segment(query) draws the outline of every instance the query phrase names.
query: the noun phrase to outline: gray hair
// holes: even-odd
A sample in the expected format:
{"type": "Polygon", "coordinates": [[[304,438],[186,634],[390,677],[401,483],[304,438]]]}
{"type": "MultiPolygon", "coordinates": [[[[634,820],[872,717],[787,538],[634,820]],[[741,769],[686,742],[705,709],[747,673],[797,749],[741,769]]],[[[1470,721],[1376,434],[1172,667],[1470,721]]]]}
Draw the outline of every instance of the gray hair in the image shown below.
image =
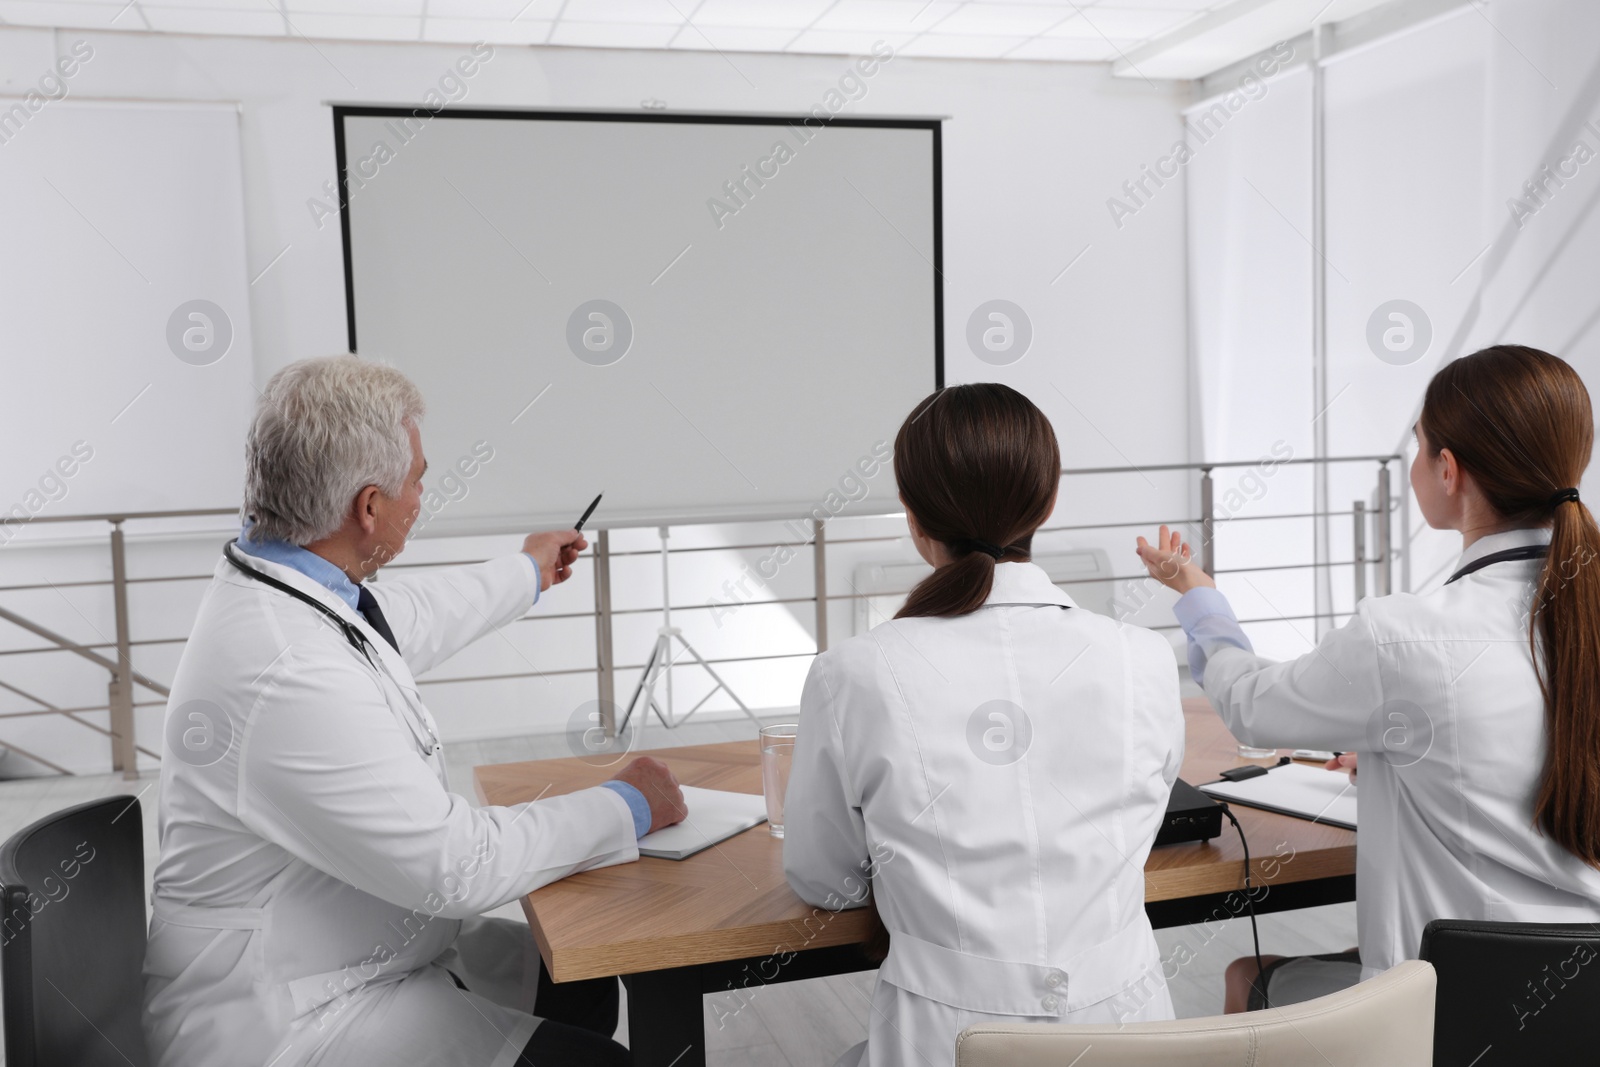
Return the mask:
{"type": "Polygon", "coordinates": [[[345,355],[301,360],[284,367],[273,376],[259,400],[247,440],[245,488],[242,517],[252,521],[251,540],[281,540],[300,546],[328,537],[341,526],[358,491],[373,484],[390,497],[400,494],[413,460],[407,427],[418,425],[426,409],[419,389],[396,369],[385,364],[345,355]]]}

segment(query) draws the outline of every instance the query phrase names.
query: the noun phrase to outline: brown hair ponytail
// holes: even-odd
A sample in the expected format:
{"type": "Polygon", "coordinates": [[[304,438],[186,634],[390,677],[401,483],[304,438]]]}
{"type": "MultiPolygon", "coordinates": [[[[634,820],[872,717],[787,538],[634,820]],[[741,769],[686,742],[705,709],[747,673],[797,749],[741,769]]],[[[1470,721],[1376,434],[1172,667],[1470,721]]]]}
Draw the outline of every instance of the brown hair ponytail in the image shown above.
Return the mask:
{"type": "Polygon", "coordinates": [[[992,587],[995,565],[1005,559],[1029,559],[1033,532],[1049,517],[1060,478],[1060,450],[1050,422],[1034,404],[1014,389],[995,382],[948,387],[920,401],[900,429],[894,445],[894,470],[901,496],[925,535],[944,544],[954,558],[916,586],[895,618],[966,615],[983,605],[992,587]]]}
{"type": "Polygon", "coordinates": [[[1546,707],[1547,752],[1535,802],[1536,823],[1552,839],[1591,866],[1600,867],[1600,565],[1600,529],[1575,490],[1591,456],[1593,419],[1589,395],[1577,373],[1561,359],[1534,348],[1501,344],[1457,360],[1443,368],[1430,382],[1419,421],[1432,453],[1448,448],[1502,518],[1519,526],[1552,525],[1551,548],[1538,580],[1531,609],[1529,638],[1546,707]]]}

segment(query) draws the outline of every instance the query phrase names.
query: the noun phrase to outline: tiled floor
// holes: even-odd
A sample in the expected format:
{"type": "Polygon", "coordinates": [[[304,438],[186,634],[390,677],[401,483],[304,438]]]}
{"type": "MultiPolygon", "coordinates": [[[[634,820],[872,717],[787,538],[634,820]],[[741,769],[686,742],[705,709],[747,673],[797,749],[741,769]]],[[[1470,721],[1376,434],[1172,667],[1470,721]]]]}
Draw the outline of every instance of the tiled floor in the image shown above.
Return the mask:
{"type": "MultiPolygon", "coordinates": [[[[749,1067],[825,1067],[847,1048],[865,1038],[874,973],[868,973],[770,986],[759,990],[743,1010],[717,1018],[708,1005],[705,1013],[709,1064],[749,1067]]],[[[157,850],[158,779],[153,769],[131,783],[115,775],[41,778],[0,782],[0,840],[43,815],[82,801],[118,794],[139,796],[145,829],[148,879],[157,850]]],[[[1222,1011],[1222,974],[1229,961],[1252,950],[1249,922],[1239,918],[1209,928],[1183,927],[1156,932],[1165,959],[1183,941],[1189,960],[1169,985],[1178,1017],[1208,1016],[1222,1011]]],[[[1355,944],[1355,905],[1340,905],[1260,918],[1262,952],[1294,954],[1343,950],[1355,944]]],[[[481,742],[457,742],[445,750],[452,789],[470,797],[473,765],[566,756],[572,754],[563,735],[538,735],[481,742]]],[[[636,747],[641,749],[749,738],[754,727],[745,719],[688,723],[671,732],[654,725],[645,728],[636,747]]],[[[494,913],[521,920],[520,905],[512,903],[494,913]]],[[[625,1008],[618,1040],[627,1041],[625,1008]]]]}

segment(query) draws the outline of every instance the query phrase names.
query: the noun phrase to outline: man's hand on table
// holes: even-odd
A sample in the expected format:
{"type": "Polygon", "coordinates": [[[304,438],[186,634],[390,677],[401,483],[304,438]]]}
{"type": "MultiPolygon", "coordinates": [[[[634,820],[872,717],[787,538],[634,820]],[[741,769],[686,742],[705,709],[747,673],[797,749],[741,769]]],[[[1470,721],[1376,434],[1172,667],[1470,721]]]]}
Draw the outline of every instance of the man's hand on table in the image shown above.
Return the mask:
{"type": "Polygon", "coordinates": [[[651,817],[651,832],[683,821],[688,813],[680,785],[671,771],[664,763],[652,757],[640,756],[631,761],[613,777],[614,781],[623,782],[639,790],[649,805],[651,817]]]}

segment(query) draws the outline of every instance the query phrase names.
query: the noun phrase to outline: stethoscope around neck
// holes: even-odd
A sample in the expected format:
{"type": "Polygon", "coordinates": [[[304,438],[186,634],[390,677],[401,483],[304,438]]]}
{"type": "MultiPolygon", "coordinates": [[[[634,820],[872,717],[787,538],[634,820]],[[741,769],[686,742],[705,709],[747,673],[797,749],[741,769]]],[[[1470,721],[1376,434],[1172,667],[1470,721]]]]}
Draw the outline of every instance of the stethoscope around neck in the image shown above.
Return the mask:
{"type": "Polygon", "coordinates": [[[395,678],[384,663],[382,656],[359,626],[305,593],[242,562],[236,554],[235,541],[230,541],[224,548],[224,556],[233,567],[247,576],[308,605],[328,619],[373,668],[382,672],[400,693],[408,711],[408,726],[424,757],[436,754],[442,748],[438,738],[428,722],[419,700],[414,700],[409,689],[395,678]]]}

